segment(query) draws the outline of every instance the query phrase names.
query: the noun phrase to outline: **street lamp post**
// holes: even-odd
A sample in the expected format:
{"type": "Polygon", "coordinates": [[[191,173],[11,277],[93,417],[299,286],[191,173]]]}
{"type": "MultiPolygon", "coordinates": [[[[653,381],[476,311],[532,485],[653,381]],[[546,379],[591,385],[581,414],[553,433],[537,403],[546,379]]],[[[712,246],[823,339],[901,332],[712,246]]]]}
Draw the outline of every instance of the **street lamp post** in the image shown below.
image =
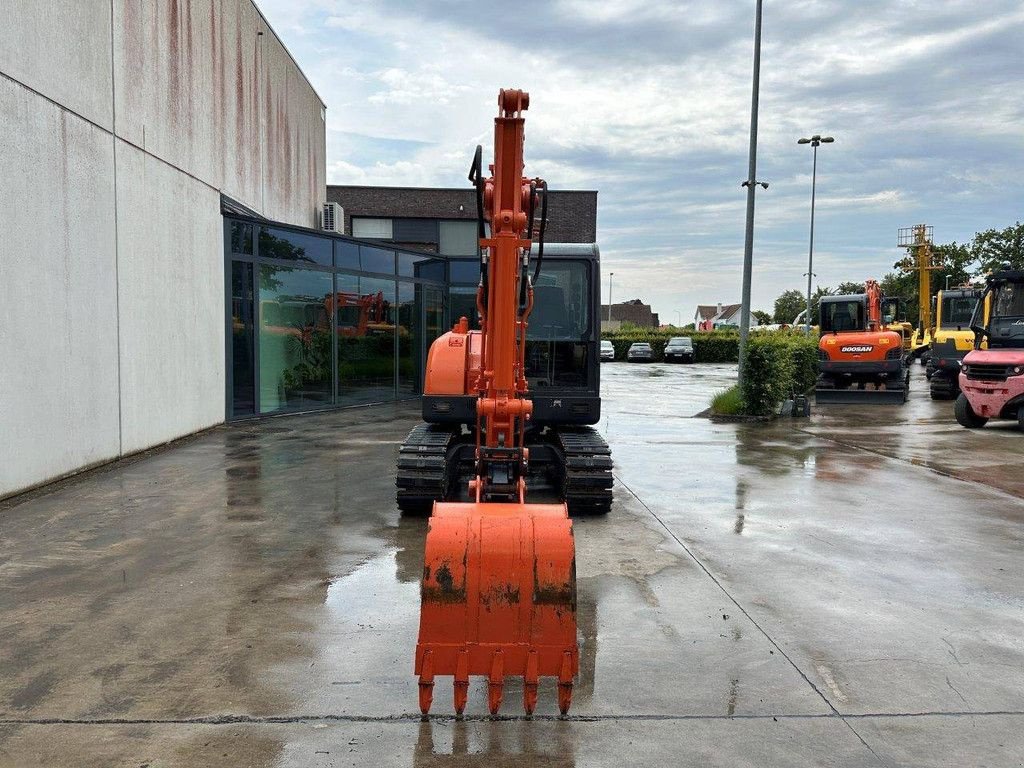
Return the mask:
{"type": "Polygon", "coordinates": [[[814,224],[816,184],[816,159],[818,146],[823,143],[834,143],[834,137],[823,137],[816,134],[810,138],[800,138],[797,144],[811,144],[813,149],[812,182],[811,212],[810,221],[809,254],[808,261],[807,306],[805,322],[806,331],[809,335],[811,324],[811,303],[812,299],[811,290],[813,258],[814,224]]]}
{"type": "Polygon", "coordinates": [[[757,186],[768,189],[768,183],[756,179],[757,142],[762,23],[762,10],[763,0],[756,0],[750,130],[748,158],[748,179],[741,184],[747,189],[747,195],[741,299],[741,311],[739,341],[738,385],[742,388],[744,380],[744,369],[743,362],[749,333],[751,302],[752,257],[754,232],[755,190],[757,186]]]}
{"type": "Polygon", "coordinates": [[[614,272],[609,272],[609,293],[608,316],[608,322],[610,323],[612,319],[612,281],[614,276],[614,272]]]}

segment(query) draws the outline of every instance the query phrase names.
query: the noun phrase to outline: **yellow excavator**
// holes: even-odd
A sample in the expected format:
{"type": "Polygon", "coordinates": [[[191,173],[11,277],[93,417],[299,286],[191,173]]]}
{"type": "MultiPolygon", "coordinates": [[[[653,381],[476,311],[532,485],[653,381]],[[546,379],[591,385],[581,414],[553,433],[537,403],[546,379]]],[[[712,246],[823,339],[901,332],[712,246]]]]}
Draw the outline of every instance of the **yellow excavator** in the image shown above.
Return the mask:
{"type": "Polygon", "coordinates": [[[885,330],[894,331],[901,335],[904,353],[909,355],[913,348],[912,344],[914,331],[913,325],[905,318],[906,310],[905,301],[898,297],[883,297],[881,302],[883,323],[885,330]]]}
{"type": "MultiPolygon", "coordinates": [[[[966,285],[950,290],[939,290],[935,300],[935,324],[933,329],[927,370],[930,381],[930,395],[933,400],[955,399],[960,394],[959,375],[963,358],[974,347],[975,335],[971,327],[971,319],[983,292],[982,288],[966,285]]],[[[988,323],[991,302],[986,297],[983,312],[984,325],[988,323]]],[[[982,348],[987,348],[987,343],[983,342],[982,348]]]]}

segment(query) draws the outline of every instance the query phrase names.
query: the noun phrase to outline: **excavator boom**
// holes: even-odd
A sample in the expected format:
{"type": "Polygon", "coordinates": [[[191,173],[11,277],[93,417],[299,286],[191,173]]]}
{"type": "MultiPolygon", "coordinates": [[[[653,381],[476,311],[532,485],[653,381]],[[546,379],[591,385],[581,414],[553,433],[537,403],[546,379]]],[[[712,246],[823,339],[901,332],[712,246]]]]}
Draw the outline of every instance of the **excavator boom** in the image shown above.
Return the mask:
{"type": "Polygon", "coordinates": [[[454,677],[454,708],[459,715],[466,708],[470,676],[487,677],[489,711],[496,715],[501,705],[505,677],[516,676],[523,679],[524,710],[533,714],[540,677],[557,677],[559,710],[564,714],[570,707],[573,680],[579,665],[576,632],[575,548],[566,503],[526,503],[526,480],[529,455],[524,434],[532,413],[524,365],[528,321],[534,298],[527,271],[531,246],[530,227],[537,188],[545,182],[523,177],[524,112],[529,104],[528,94],[518,90],[500,91],[492,176],[482,179],[479,149],[469,178],[475,182],[483,218],[490,222],[491,234],[486,237],[481,223],[482,278],[477,295],[480,332],[468,332],[465,320],[438,342],[477,357],[470,388],[476,397],[475,475],[468,481],[468,502],[436,501],[429,519],[421,594],[420,628],[415,660],[421,712],[429,713],[436,676],[454,677]]]}

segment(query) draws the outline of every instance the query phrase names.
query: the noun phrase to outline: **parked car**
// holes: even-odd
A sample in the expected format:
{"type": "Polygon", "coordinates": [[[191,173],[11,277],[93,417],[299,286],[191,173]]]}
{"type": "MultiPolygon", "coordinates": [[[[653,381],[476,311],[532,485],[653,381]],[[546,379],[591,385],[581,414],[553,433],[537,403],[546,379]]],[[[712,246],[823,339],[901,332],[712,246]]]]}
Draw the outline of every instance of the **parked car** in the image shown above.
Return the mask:
{"type": "Polygon", "coordinates": [[[615,357],[615,353],[614,346],[610,340],[601,340],[600,349],[600,362],[609,361],[614,361],[615,357]]]}
{"type": "Polygon", "coordinates": [[[654,358],[653,350],[648,342],[636,342],[631,345],[627,352],[627,361],[632,362],[651,362],[654,358]]]}
{"type": "Polygon", "coordinates": [[[692,363],[695,359],[695,354],[691,337],[674,337],[670,338],[664,349],[664,360],[667,362],[683,362],[692,363]]]}

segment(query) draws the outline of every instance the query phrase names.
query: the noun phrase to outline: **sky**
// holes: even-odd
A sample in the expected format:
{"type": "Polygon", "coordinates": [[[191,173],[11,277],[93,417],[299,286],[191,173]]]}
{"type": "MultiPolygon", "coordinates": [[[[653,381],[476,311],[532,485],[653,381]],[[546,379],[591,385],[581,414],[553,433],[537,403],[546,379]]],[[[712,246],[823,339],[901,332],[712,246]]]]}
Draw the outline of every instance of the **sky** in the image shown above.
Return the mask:
{"type": "MultiPolygon", "coordinates": [[[[754,0],[651,2],[647,0],[562,0],[505,2],[450,0],[256,0],[327,105],[327,183],[463,187],[475,144],[483,144],[488,162],[499,87],[523,88],[531,94],[526,126],[526,175],[546,177],[552,189],[598,189],[598,240],[602,255],[603,297],[612,271],[614,301],[642,298],[667,322],[691,322],[697,305],[740,301],[750,117],[754,0]]],[[[814,254],[815,286],[882,277],[899,257],[897,229],[924,222],[933,225],[936,243],[969,241],[977,230],[1006,227],[1024,218],[1024,5],[1018,0],[764,0],[757,178],[771,185],[757,193],[752,292],[754,309],[768,309],[782,290],[806,288],[813,151],[796,140],[816,133],[836,138],[819,149],[814,254]]]]}

